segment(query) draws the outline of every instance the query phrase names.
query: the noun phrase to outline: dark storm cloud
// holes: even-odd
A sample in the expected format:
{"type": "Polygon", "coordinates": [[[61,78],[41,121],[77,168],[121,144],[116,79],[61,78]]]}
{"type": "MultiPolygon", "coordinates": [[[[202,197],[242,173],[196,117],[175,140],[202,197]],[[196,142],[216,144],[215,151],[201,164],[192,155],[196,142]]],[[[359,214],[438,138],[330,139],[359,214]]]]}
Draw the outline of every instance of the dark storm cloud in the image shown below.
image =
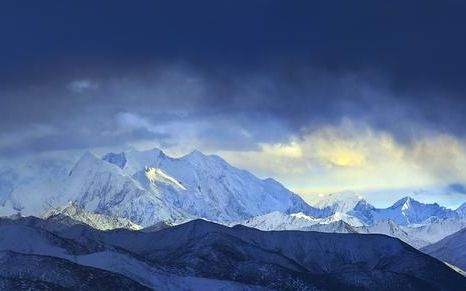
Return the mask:
{"type": "Polygon", "coordinates": [[[444,132],[464,137],[465,112],[466,46],[466,5],[461,1],[311,1],[160,1],[13,1],[0,3],[0,94],[1,98],[0,125],[4,148],[31,150],[101,146],[111,144],[123,144],[136,140],[158,139],[171,144],[181,128],[188,128],[206,143],[222,148],[253,148],[260,142],[280,141],[307,128],[329,123],[337,123],[343,118],[355,118],[392,133],[401,140],[411,140],[421,129],[444,132]],[[135,117],[122,123],[121,117],[126,112],[135,117]]]}

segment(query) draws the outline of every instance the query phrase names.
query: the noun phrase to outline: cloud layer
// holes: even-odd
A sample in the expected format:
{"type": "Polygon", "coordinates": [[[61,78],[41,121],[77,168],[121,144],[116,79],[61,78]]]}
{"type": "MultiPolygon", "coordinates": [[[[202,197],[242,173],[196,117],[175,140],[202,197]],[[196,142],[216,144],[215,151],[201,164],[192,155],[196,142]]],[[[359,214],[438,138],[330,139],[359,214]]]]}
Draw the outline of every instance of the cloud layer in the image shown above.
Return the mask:
{"type": "Polygon", "coordinates": [[[178,155],[196,148],[211,153],[221,153],[235,163],[262,174],[275,176],[292,188],[307,191],[330,191],[344,189],[378,189],[441,186],[441,191],[461,194],[465,179],[464,140],[466,136],[466,104],[464,100],[466,71],[466,34],[465,3],[458,1],[412,3],[392,0],[390,4],[340,1],[329,3],[298,1],[285,4],[281,1],[250,1],[232,4],[209,0],[192,3],[188,1],[139,1],[130,5],[118,0],[109,5],[88,1],[39,3],[32,1],[27,5],[0,3],[0,64],[0,157],[20,156],[54,150],[79,151],[87,149],[118,150],[130,147],[146,148],[158,146],[178,155]]]}
{"type": "Polygon", "coordinates": [[[299,137],[291,137],[287,143],[260,144],[260,150],[241,152],[221,151],[220,154],[238,166],[251,169],[263,175],[276,177],[306,196],[320,194],[351,190],[361,192],[380,203],[392,189],[391,196],[404,196],[419,192],[419,199],[431,201],[449,199],[454,206],[464,200],[464,186],[457,181],[466,181],[466,174],[463,170],[466,165],[466,142],[451,135],[439,134],[425,134],[407,143],[400,143],[388,132],[374,129],[369,126],[345,119],[341,124],[334,126],[323,126],[314,130],[307,131],[299,137]]]}

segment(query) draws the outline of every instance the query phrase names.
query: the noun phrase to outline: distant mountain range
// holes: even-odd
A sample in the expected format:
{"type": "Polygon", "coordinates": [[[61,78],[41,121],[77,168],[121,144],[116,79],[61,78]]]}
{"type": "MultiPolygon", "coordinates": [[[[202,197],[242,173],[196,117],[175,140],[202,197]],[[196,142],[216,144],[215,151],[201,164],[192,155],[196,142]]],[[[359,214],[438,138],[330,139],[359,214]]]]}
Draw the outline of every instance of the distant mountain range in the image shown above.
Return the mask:
{"type": "Polygon", "coordinates": [[[369,204],[364,200],[359,201],[349,213],[357,217],[366,224],[372,224],[382,220],[389,219],[401,225],[423,224],[428,223],[429,220],[435,218],[442,219],[453,218],[457,218],[461,217],[460,213],[450,209],[441,206],[436,203],[428,204],[421,203],[409,197],[404,197],[389,207],[384,209],[378,209],[369,204]]]}
{"type": "Polygon", "coordinates": [[[131,151],[105,154],[100,158],[88,152],[76,161],[67,157],[55,158],[40,158],[0,169],[0,214],[6,216],[16,214],[40,216],[57,220],[70,219],[78,223],[83,223],[102,230],[118,228],[139,229],[152,229],[179,224],[194,219],[200,218],[227,225],[241,224],[265,230],[311,230],[331,232],[380,233],[396,237],[416,247],[422,247],[435,242],[465,227],[466,213],[464,204],[455,211],[436,204],[425,204],[408,197],[403,198],[387,208],[376,208],[356,193],[350,192],[331,194],[312,206],[274,180],[258,178],[246,171],[235,168],[216,155],[205,155],[197,150],[178,158],[171,158],[157,148],[147,151],[131,151]]]}
{"type": "Polygon", "coordinates": [[[437,203],[427,204],[419,202],[408,196],[396,201],[392,206],[385,208],[377,208],[370,204],[359,195],[353,192],[343,192],[326,195],[326,197],[315,204],[316,207],[323,209],[328,209],[333,213],[345,213],[357,218],[365,225],[372,225],[384,220],[388,219],[400,225],[419,225],[429,223],[430,219],[464,218],[466,217],[463,209],[464,205],[456,210],[452,210],[439,205],[437,203]]]}
{"type": "Polygon", "coordinates": [[[11,168],[5,167],[0,169],[0,215],[10,215],[19,212],[25,215],[40,215],[51,208],[62,207],[71,201],[81,208],[90,212],[125,218],[144,227],[161,221],[180,222],[196,218],[201,218],[222,223],[238,222],[257,216],[277,211],[288,214],[301,213],[316,218],[345,214],[350,215],[354,223],[371,225],[383,220],[389,219],[401,225],[423,224],[434,218],[442,219],[464,217],[466,204],[455,211],[435,204],[423,204],[409,197],[399,200],[390,207],[383,209],[376,208],[352,192],[332,194],[328,196],[313,207],[273,179],[260,179],[246,171],[235,168],[216,155],[205,155],[196,151],[179,158],[172,158],[157,149],[147,151],[131,151],[119,153],[109,153],[100,158],[90,153],[85,153],[76,163],[64,158],[32,160],[11,168]]]}
{"type": "Polygon", "coordinates": [[[371,205],[360,196],[351,192],[331,194],[315,205],[333,213],[329,216],[321,218],[310,217],[302,213],[287,214],[279,212],[274,212],[249,219],[240,223],[246,226],[257,228],[263,230],[294,230],[331,232],[342,233],[383,234],[398,238],[407,243],[417,248],[423,247],[436,242],[447,236],[456,232],[466,227],[466,219],[461,212],[448,209],[437,204],[423,204],[409,197],[401,199],[388,208],[379,209],[371,205]]]}
{"type": "Polygon", "coordinates": [[[196,151],[180,158],[171,158],[158,149],[143,152],[133,151],[116,154],[110,153],[100,158],[90,153],[86,153],[72,166],[60,160],[27,164],[19,169],[1,169],[0,174],[1,205],[0,214],[9,215],[19,212],[25,215],[40,215],[49,208],[61,207],[71,201],[86,211],[124,218],[144,227],[152,225],[162,221],[178,223],[196,218],[202,218],[223,223],[239,221],[274,211],[289,213],[302,212],[319,218],[329,214],[310,206],[299,197],[272,179],[261,180],[248,172],[231,166],[218,156],[208,156],[196,151]]]}
{"type": "Polygon", "coordinates": [[[125,230],[101,231],[82,224],[70,224],[52,219],[44,220],[32,217],[17,217],[13,219],[0,219],[0,230],[2,237],[0,244],[0,286],[14,287],[21,283],[21,288],[35,288],[38,283],[53,289],[134,290],[157,289],[170,290],[390,290],[397,288],[405,290],[462,290],[466,283],[466,278],[440,262],[400,241],[386,236],[378,235],[343,234],[313,232],[264,232],[242,226],[232,228],[201,220],[194,220],[184,224],[153,232],[146,232],[125,230]]]}
{"type": "Polygon", "coordinates": [[[450,268],[460,271],[464,266],[463,242],[466,225],[466,203],[454,210],[435,204],[425,204],[408,197],[403,198],[386,208],[376,208],[357,194],[349,192],[331,194],[312,206],[274,180],[258,178],[246,171],[235,168],[219,157],[195,151],[179,158],[172,158],[157,149],[146,151],[132,151],[105,154],[100,158],[89,152],[75,161],[69,157],[51,158],[39,157],[0,169],[0,216],[0,261],[13,268],[0,267],[0,289],[14,289],[18,286],[39,289],[39,285],[49,289],[72,288],[82,279],[83,286],[104,284],[108,279],[121,285],[111,290],[141,290],[145,288],[171,290],[340,290],[394,290],[461,290],[465,280],[450,268]],[[404,242],[450,264],[451,268],[403,243],[404,242]]]}

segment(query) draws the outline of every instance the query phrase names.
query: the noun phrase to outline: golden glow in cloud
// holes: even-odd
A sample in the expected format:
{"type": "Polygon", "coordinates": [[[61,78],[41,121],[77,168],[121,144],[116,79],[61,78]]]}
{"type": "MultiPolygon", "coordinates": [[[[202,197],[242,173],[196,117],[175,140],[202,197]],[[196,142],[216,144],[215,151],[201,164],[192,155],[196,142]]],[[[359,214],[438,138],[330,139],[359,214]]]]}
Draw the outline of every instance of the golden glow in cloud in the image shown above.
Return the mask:
{"type": "Polygon", "coordinates": [[[357,191],[395,189],[414,187],[426,187],[466,181],[466,147],[463,141],[449,135],[424,134],[418,139],[406,144],[398,142],[387,132],[376,130],[366,125],[346,120],[336,126],[325,126],[315,130],[305,131],[301,138],[295,137],[291,138],[289,142],[284,144],[262,144],[259,151],[239,152],[229,151],[217,152],[222,156],[237,166],[251,170],[263,176],[271,176],[277,178],[286,185],[296,191],[303,193],[326,193],[347,190],[353,190],[357,191]]]}

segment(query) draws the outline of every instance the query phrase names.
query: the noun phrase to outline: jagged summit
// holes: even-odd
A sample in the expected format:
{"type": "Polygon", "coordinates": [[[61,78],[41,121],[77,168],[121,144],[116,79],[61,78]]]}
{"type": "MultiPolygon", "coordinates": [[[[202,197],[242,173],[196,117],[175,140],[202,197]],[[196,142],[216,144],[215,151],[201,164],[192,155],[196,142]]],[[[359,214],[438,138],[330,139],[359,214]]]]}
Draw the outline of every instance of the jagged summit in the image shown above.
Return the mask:
{"type": "Polygon", "coordinates": [[[406,196],[398,200],[387,208],[376,208],[359,195],[353,192],[339,192],[341,193],[330,194],[314,205],[322,209],[330,209],[332,215],[339,213],[347,214],[356,218],[366,225],[372,225],[382,220],[389,219],[401,225],[419,225],[429,223],[429,221],[436,218],[441,219],[454,218],[460,216],[461,209],[455,211],[444,207],[436,203],[422,203],[409,196],[406,196]]]}
{"type": "MultiPolygon", "coordinates": [[[[53,167],[42,167],[27,179],[28,184],[8,184],[4,188],[12,189],[12,194],[6,197],[0,209],[4,215],[15,214],[19,208],[24,215],[40,215],[44,210],[63,206],[69,201],[73,201],[83,210],[109,216],[122,217],[145,228],[158,223],[177,224],[195,218],[201,218],[226,224],[237,223],[256,217],[275,212],[283,213],[285,222],[293,215],[301,212],[303,216],[318,219],[325,223],[344,221],[354,226],[374,224],[383,219],[389,219],[401,225],[418,225],[441,219],[460,217],[461,208],[456,211],[450,210],[435,204],[423,204],[409,197],[402,198],[389,208],[381,209],[374,207],[356,193],[347,191],[328,195],[319,205],[322,209],[318,209],[309,205],[300,197],[271,178],[260,179],[247,171],[236,168],[217,156],[204,154],[196,150],[184,156],[173,158],[156,148],[144,151],[131,150],[118,153],[107,153],[100,158],[93,153],[87,152],[71,165],[64,163],[64,169],[60,168],[62,163],[53,163],[53,167]]],[[[9,176],[14,177],[24,172],[9,172],[9,176]]]]}
{"type": "Polygon", "coordinates": [[[407,196],[395,202],[391,207],[380,209],[362,203],[357,205],[351,213],[351,214],[355,215],[368,224],[373,224],[384,219],[389,219],[401,225],[409,225],[424,224],[428,222],[432,217],[436,217],[442,219],[458,217],[458,214],[454,211],[438,205],[437,203],[429,204],[422,203],[408,196],[407,196]]]}
{"type": "Polygon", "coordinates": [[[147,167],[157,167],[161,160],[169,157],[161,150],[157,148],[155,148],[148,150],[140,151],[133,149],[128,151],[117,153],[108,153],[103,156],[102,159],[108,162],[116,165],[122,169],[129,174],[133,174],[138,171],[147,167]]]}
{"type": "Polygon", "coordinates": [[[249,172],[232,166],[220,157],[213,155],[206,155],[198,151],[194,151],[185,156],[174,158],[168,156],[158,149],[143,151],[131,150],[118,153],[107,153],[100,158],[89,152],[80,157],[76,163],[69,168],[64,176],[57,177],[44,171],[34,179],[44,179],[43,185],[45,193],[49,184],[48,180],[52,179],[57,182],[57,186],[45,201],[40,200],[40,196],[33,197],[37,202],[32,203],[32,194],[21,196],[5,206],[10,208],[7,213],[15,213],[20,207],[28,215],[40,215],[45,209],[60,207],[68,201],[74,201],[85,211],[125,218],[146,228],[159,222],[178,223],[195,218],[201,218],[224,223],[229,223],[276,211],[287,213],[302,212],[307,215],[318,217],[326,214],[310,206],[296,194],[288,190],[279,183],[260,179],[249,172]]]}
{"type": "Polygon", "coordinates": [[[78,203],[75,201],[71,201],[62,207],[50,209],[41,216],[45,219],[57,221],[62,222],[69,222],[69,218],[74,222],[78,222],[83,223],[92,227],[96,229],[102,230],[106,230],[122,228],[133,230],[139,230],[143,228],[127,219],[111,216],[89,212],[79,207],[78,203]]]}
{"type": "Polygon", "coordinates": [[[90,171],[94,171],[106,166],[106,163],[93,153],[89,151],[86,151],[79,159],[69,173],[69,176],[75,175],[77,171],[78,171],[82,169],[86,169],[90,171]]]}
{"type": "Polygon", "coordinates": [[[323,197],[314,205],[319,208],[323,209],[328,207],[333,213],[338,212],[345,213],[353,209],[360,201],[365,199],[361,195],[351,191],[347,191],[345,192],[341,192],[328,194],[323,197]]]}
{"type": "Polygon", "coordinates": [[[466,202],[464,203],[457,208],[456,211],[460,217],[466,218],[466,202]]]}
{"type": "Polygon", "coordinates": [[[417,201],[409,196],[405,196],[394,203],[390,208],[396,208],[400,207],[404,208],[408,208],[412,205],[410,204],[419,204],[421,203],[417,201]]]}
{"type": "Polygon", "coordinates": [[[54,215],[61,214],[74,215],[77,213],[83,211],[79,207],[78,203],[75,201],[68,201],[66,204],[61,207],[60,207],[49,209],[42,215],[43,218],[47,218],[54,215]]]}
{"type": "Polygon", "coordinates": [[[163,200],[193,216],[223,222],[239,221],[246,218],[267,213],[273,211],[296,212],[300,211],[314,215],[321,215],[298,196],[288,190],[279,183],[260,179],[246,171],[235,168],[219,157],[214,155],[206,155],[197,150],[179,158],[172,158],[156,150],[142,152],[134,151],[125,153],[126,164],[122,172],[131,177],[147,191],[154,192],[163,200]]]}
{"type": "Polygon", "coordinates": [[[102,159],[108,162],[116,165],[122,169],[125,167],[127,160],[126,161],[126,156],[124,152],[120,152],[122,153],[108,153],[102,157],[102,159]]]}
{"type": "Polygon", "coordinates": [[[183,158],[204,158],[208,155],[203,154],[203,153],[196,149],[192,151],[182,157],[183,158]]]}
{"type": "Polygon", "coordinates": [[[130,149],[122,151],[124,153],[132,153],[143,154],[158,155],[160,154],[165,155],[165,154],[162,149],[161,149],[157,147],[149,148],[150,149],[139,150],[133,147],[130,148],[130,149]]]}

